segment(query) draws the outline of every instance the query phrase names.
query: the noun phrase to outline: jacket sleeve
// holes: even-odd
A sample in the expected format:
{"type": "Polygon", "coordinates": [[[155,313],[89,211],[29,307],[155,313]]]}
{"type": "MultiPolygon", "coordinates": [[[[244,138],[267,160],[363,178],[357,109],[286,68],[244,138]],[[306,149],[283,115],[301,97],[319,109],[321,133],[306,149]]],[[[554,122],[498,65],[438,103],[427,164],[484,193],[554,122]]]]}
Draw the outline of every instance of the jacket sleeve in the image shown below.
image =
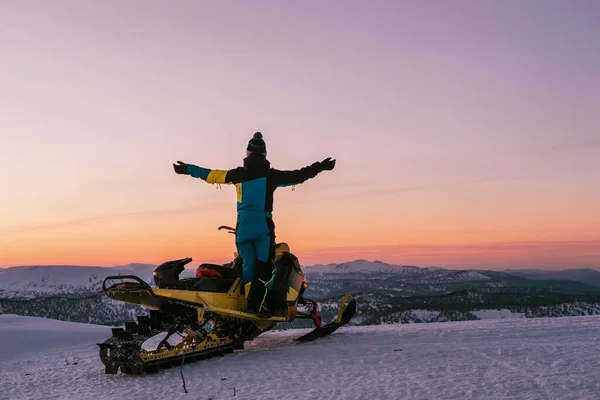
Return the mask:
{"type": "Polygon", "coordinates": [[[234,184],[235,178],[240,172],[240,167],[232,170],[213,170],[206,168],[201,167],[191,164],[186,164],[186,174],[187,174],[195,178],[200,178],[208,183],[215,184],[234,184]]]}
{"type": "Polygon", "coordinates": [[[289,186],[300,184],[304,182],[309,179],[316,177],[322,170],[320,163],[316,162],[306,167],[300,169],[285,171],[274,169],[271,171],[274,184],[278,187],[289,186]]]}

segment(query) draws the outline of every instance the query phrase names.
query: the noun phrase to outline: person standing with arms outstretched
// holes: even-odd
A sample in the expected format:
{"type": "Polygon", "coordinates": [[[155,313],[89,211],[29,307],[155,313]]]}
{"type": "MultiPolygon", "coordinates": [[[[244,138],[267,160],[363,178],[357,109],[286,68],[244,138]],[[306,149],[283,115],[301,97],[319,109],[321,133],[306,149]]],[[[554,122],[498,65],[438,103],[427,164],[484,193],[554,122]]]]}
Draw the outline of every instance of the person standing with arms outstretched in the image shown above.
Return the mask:
{"type": "Polygon", "coordinates": [[[242,275],[246,298],[245,312],[257,315],[262,318],[269,318],[273,315],[265,306],[266,295],[273,285],[276,269],[274,260],[275,254],[275,228],[272,216],[274,191],[279,187],[298,185],[326,170],[333,170],[337,161],[329,158],[300,169],[284,171],[271,168],[267,155],[266,145],[260,132],[256,132],[248,143],[246,156],[243,160],[243,166],[229,170],[213,170],[178,161],[173,166],[175,173],[189,175],[212,184],[235,184],[237,195],[236,246],[242,261],[242,275]]]}

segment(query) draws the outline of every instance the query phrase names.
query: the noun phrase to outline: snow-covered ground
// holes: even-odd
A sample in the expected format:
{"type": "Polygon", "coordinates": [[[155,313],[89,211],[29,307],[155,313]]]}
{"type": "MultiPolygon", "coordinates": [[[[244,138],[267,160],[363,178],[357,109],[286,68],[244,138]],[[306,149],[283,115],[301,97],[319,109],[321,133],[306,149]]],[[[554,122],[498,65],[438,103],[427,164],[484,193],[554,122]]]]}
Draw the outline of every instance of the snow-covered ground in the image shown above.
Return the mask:
{"type": "Polygon", "coordinates": [[[154,266],[137,264],[136,265],[111,268],[101,267],[71,266],[41,266],[19,267],[0,269],[0,297],[8,298],[19,297],[29,298],[44,295],[65,294],[99,292],[104,278],[111,275],[138,275],[142,278],[150,280],[154,266]]]}
{"type": "Polygon", "coordinates": [[[471,311],[471,313],[480,319],[494,319],[517,318],[524,318],[526,317],[525,313],[521,313],[512,311],[507,309],[496,310],[492,309],[488,309],[486,310],[481,310],[471,311]]]}
{"type": "Polygon", "coordinates": [[[266,333],[247,345],[245,351],[184,366],[184,373],[189,394],[184,394],[178,368],[147,376],[105,375],[96,344],[110,335],[110,328],[106,327],[0,314],[0,399],[120,399],[129,398],[152,399],[164,398],[203,399],[535,399],[600,399],[600,316],[538,319],[509,319],[446,323],[393,325],[343,328],[329,337],[312,343],[296,344],[291,340],[304,331],[283,331],[266,333]]]}

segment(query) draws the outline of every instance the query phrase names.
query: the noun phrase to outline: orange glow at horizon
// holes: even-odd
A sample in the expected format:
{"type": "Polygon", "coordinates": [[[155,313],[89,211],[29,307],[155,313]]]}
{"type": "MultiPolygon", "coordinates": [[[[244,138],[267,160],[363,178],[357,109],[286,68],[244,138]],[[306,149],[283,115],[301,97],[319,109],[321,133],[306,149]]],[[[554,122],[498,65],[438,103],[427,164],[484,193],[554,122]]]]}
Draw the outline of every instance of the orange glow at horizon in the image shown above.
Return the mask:
{"type": "MultiPolygon", "coordinates": [[[[456,268],[490,268],[494,269],[540,267],[546,265],[550,268],[567,267],[575,260],[579,266],[595,267],[600,256],[600,234],[584,221],[550,229],[540,221],[520,218],[491,223],[491,219],[466,218],[464,213],[460,222],[447,217],[443,219],[435,213],[427,218],[422,215],[405,216],[406,226],[391,225],[386,212],[358,213],[357,217],[350,217],[344,208],[333,209],[327,218],[327,210],[318,209],[308,204],[280,205],[275,216],[277,240],[287,242],[304,265],[345,262],[357,259],[378,260],[391,263],[456,268]]],[[[1,266],[26,265],[91,265],[108,266],[136,263],[158,264],[167,260],[189,257],[194,259],[193,264],[204,262],[224,263],[231,260],[235,251],[234,236],[216,229],[218,225],[234,225],[235,211],[227,204],[213,206],[211,213],[195,212],[169,213],[151,218],[146,215],[122,216],[104,219],[95,219],[77,224],[35,226],[16,233],[0,235],[1,266]]]]}

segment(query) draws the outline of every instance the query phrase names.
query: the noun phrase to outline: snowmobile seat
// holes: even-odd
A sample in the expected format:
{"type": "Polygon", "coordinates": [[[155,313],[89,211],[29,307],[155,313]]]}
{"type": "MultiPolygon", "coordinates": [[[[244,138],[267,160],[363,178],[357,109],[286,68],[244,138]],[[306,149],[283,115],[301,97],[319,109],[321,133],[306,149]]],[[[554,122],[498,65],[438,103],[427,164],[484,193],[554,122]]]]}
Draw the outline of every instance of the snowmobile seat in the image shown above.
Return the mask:
{"type": "Polygon", "coordinates": [[[231,287],[234,283],[236,279],[228,279],[209,277],[198,279],[200,278],[185,278],[175,283],[164,285],[160,288],[167,289],[184,290],[206,292],[213,292],[224,293],[228,292],[231,287]]]}
{"type": "MultiPolygon", "coordinates": [[[[186,290],[190,290],[212,292],[227,292],[234,283],[236,279],[242,277],[242,259],[236,254],[233,261],[224,265],[205,263],[198,266],[196,272],[196,278],[191,278],[183,279],[173,286],[178,286],[186,290]]],[[[275,245],[276,254],[275,261],[277,264],[284,263],[290,263],[286,257],[290,255],[290,251],[289,246],[285,243],[280,243],[275,245]]],[[[241,291],[244,295],[244,288],[242,285],[241,291]]],[[[282,268],[279,264],[277,268],[282,268]]]]}
{"type": "MultiPolygon", "coordinates": [[[[225,265],[201,264],[196,271],[196,277],[180,279],[179,275],[184,269],[184,265],[190,262],[192,258],[170,261],[162,264],[154,270],[154,279],[157,286],[162,289],[168,289],[198,291],[226,293],[241,275],[241,269],[237,270],[225,265]]],[[[231,266],[236,263],[230,263],[231,266]]]]}
{"type": "Polygon", "coordinates": [[[196,277],[199,278],[209,277],[229,279],[234,279],[242,276],[236,269],[224,265],[210,264],[201,264],[196,271],[196,277]]]}
{"type": "Polygon", "coordinates": [[[189,278],[185,290],[190,290],[204,292],[212,292],[225,293],[229,291],[232,286],[235,282],[237,278],[225,278],[209,277],[205,277],[200,279],[196,278],[189,278]]]}

